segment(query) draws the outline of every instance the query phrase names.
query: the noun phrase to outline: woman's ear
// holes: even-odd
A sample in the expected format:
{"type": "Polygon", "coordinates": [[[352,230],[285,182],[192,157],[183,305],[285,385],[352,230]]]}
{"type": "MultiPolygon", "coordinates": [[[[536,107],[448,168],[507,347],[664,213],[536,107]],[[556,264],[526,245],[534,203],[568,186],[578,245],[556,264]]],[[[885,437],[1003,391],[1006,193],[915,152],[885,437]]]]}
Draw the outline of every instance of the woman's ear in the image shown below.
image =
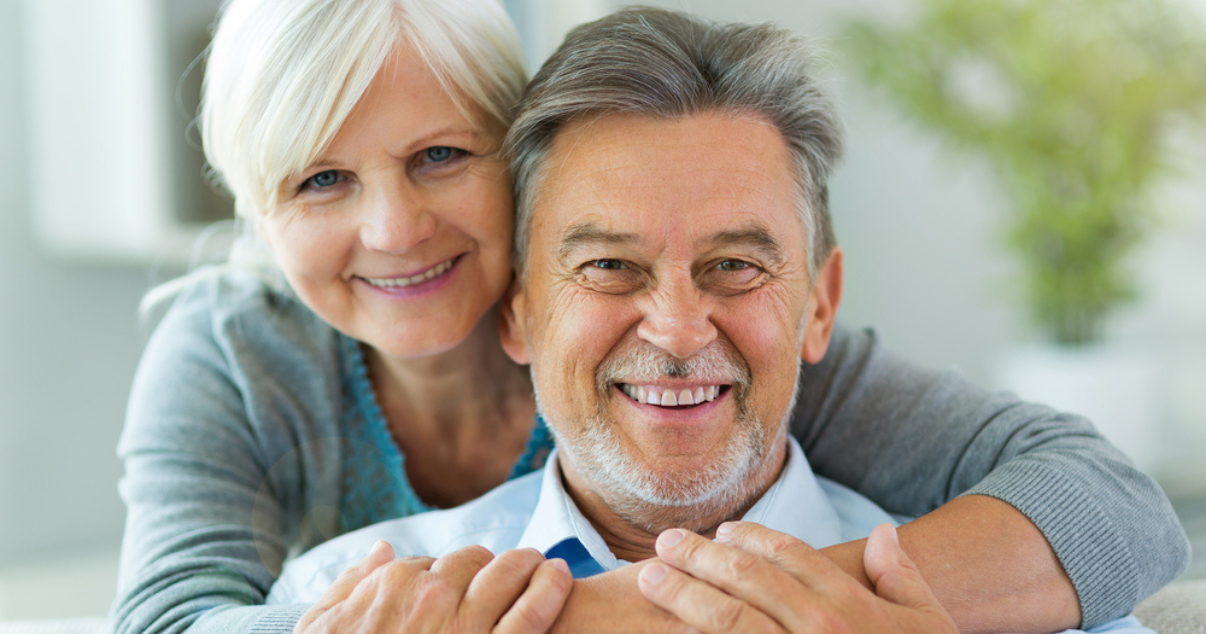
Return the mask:
{"type": "Polygon", "coordinates": [[[815,364],[822,360],[828,348],[837,311],[841,299],[843,279],[843,254],[840,248],[835,247],[817,276],[809,303],[808,309],[809,313],[806,325],[801,353],[801,357],[806,363],[815,364]]]}
{"type": "Polygon", "coordinates": [[[526,298],[518,276],[513,276],[512,280],[502,299],[499,312],[500,318],[500,331],[502,347],[508,356],[519,365],[527,365],[530,361],[526,336],[524,307],[526,298]]]}

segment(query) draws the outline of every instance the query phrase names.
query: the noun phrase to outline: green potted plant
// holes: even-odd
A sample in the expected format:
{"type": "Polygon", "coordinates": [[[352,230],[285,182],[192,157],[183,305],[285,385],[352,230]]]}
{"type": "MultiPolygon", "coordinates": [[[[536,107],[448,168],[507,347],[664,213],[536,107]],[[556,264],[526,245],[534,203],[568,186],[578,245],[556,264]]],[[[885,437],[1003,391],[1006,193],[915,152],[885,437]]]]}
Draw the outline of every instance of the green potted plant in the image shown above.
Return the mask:
{"type": "Polygon", "coordinates": [[[1160,0],[919,0],[920,15],[915,24],[896,29],[860,19],[849,24],[845,44],[868,82],[882,89],[890,102],[921,127],[940,136],[953,148],[985,158],[1011,199],[1014,213],[1003,235],[1023,266],[1025,295],[1032,319],[1049,340],[1073,347],[1101,341],[1108,315],[1137,296],[1128,258],[1150,232],[1157,218],[1146,194],[1172,169],[1167,136],[1186,121],[1200,121],[1206,112],[1206,44],[1199,20],[1160,0]]]}
{"type": "Polygon", "coordinates": [[[1109,316],[1137,296],[1131,256],[1157,225],[1158,213],[1151,201],[1152,187],[1176,168],[1170,138],[1194,129],[1206,115],[1206,43],[1201,20],[1165,0],[917,0],[917,20],[905,26],[885,26],[867,18],[850,22],[843,42],[858,69],[905,117],[943,140],[956,152],[984,158],[1013,208],[1001,236],[1020,262],[1021,288],[1032,321],[1049,345],[1025,347],[1007,356],[999,372],[1002,384],[1030,398],[1089,415],[1105,433],[1143,466],[1153,466],[1154,370],[1150,361],[1103,346],[1109,316]]]}

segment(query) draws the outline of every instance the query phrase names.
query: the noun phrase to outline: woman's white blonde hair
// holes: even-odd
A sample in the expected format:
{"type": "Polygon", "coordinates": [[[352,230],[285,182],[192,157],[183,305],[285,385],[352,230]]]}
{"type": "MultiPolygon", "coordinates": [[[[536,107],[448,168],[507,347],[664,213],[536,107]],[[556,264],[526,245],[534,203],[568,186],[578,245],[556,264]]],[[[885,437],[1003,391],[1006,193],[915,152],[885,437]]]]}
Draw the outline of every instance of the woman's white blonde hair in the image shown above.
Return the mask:
{"type": "Polygon", "coordinates": [[[393,50],[402,43],[415,48],[453,100],[468,116],[486,118],[482,123],[503,132],[510,126],[514,104],[519,100],[527,80],[518,35],[500,0],[228,0],[224,5],[208,52],[199,121],[205,154],[214,179],[234,195],[237,235],[227,266],[192,275],[158,287],[143,299],[144,311],[197,280],[234,268],[262,271],[273,269],[272,258],[253,233],[257,220],[275,209],[281,183],[319,159],[393,50]]]}

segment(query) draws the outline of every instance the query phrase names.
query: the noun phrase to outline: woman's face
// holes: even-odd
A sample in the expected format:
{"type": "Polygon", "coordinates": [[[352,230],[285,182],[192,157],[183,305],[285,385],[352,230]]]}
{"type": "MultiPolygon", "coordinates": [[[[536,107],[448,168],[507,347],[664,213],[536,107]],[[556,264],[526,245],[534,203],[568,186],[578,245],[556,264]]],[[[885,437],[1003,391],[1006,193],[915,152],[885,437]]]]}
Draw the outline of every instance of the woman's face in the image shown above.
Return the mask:
{"type": "Polygon", "coordinates": [[[501,297],[511,277],[510,258],[513,214],[507,165],[497,156],[502,132],[462,114],[415,51],[401,45],[386,63],[326,151],[315,163],[282,185],[279,208],[261,220],[260,228],[291,286],[311,309],[339,330],[393,357],[415,357],[443,352],[460,344],[490,307],[501,297]]]}

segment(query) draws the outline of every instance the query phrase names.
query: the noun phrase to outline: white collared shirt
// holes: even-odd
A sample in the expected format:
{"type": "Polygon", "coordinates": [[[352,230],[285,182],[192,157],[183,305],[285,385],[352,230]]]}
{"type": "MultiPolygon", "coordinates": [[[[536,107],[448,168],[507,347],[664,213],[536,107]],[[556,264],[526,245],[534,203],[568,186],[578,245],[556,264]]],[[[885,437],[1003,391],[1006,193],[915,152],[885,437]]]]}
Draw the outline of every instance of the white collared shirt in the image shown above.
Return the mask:
{"type": "MultiPolygon", "coordinates": [[[[430,512],[375,524],[329,541],[288,562],[268,598],[268,603],[306,603],[315,601],[342,571],[361,560],[378,539],[389,542],[398,556],[442,556],[467,545],[480,545],[496,553],[511,549],[530,547],[546,553],[569,539],[576,540],[601,570],[611,570],[628,563],[619,561],[563,488],[557,454],[555,450],[542,470],[507,483],[480,498],[453,509],[430,512]]],[[[798,443],[789,436],[787,462],[778,479],[742,518],[794,536],[817,548],[864,537],[877,525],[884,522],[896,524],[900,522],[862,496],[834,482],[814,475],[798,443]]],[[[568,560],[577,576],[584,576],[573,561],[568,560]]]]}
{"type": "MultiPolygon", "coordinates": [[[[629,562],[619,561],[563,488],[556,449],[543,469],[507,483],[477,499],[456,508],[425,513],[375,524],[325,542],[287,563],[267,598],[268,604],[314,603],[344,570],[361,560],[378,540],[389,541],[397,556],[442,556],[465,546],[480,545],[495,553],[517,548],[535,548],[547,556],[565,558],[576,578],[621,567],[629,562]]],[[[741,519],[787,533],[818,549],[867,536],[875,526],[885,522],[896,524],[908,518],[894,517],[851,489],[814,474],[796,440],[788,436],[788,460],[778,479],[741,519]]],[[[1089,633],[1155,634],[1130,617],[1093,628],[1089,633]]]]}

